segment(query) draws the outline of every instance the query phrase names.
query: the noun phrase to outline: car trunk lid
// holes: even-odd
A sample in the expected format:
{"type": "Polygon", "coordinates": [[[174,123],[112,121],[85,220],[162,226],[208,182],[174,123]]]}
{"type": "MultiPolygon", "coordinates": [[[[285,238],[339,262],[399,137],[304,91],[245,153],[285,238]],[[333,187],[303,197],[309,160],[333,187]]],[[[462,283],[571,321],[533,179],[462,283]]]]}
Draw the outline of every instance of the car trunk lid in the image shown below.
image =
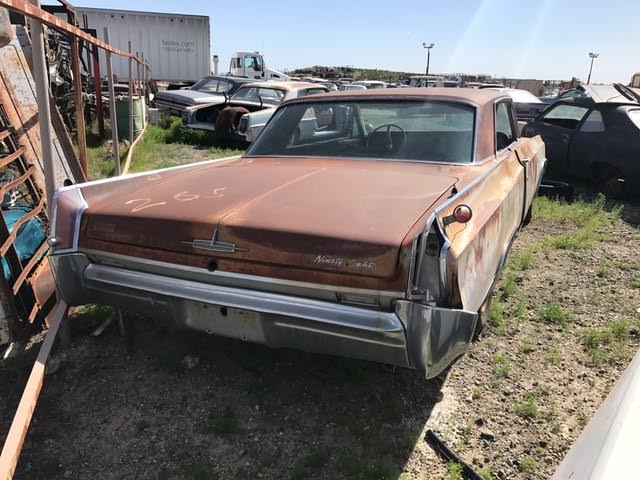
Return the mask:
{"type": "Polygon", "coordinates": [[[158,173],[128,184],[124,181],[107,194],[105,188],[83,190],[89,206],[86,212],[84,235],[90,239],[158,250],[191,254],[278,266],[389,278],[397,271],[400,246],[411,227],[457,180],[439,166],[420,163],[330,159],[264,158],[243,158],[235,160],[158,173]]]}

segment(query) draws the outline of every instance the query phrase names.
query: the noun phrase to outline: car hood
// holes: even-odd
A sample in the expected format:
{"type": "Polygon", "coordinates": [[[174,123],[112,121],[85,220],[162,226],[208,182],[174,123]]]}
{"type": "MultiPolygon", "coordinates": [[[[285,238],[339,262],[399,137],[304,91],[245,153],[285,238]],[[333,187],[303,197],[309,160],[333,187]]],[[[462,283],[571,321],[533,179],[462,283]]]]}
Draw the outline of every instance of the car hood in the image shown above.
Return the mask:
{"type": "Polygon", "coordinates": [[[425,163],[330,159],[276,158],[244,158],[167,171],[159,171],[143,177],[86,187],[82,191],[89,206],[85,213],[82,236],[83,241],[99,241],[101,248],[109,249],[118,244],[153,249],[162,258],[162,251],[261,264],[272,267],[272,276],[277,276],[276,268],[281,267],[390,278],[397,274],[401,247],[407,234],[420,218],[453,186],[458,179],[449,175],[446,167],[425,163]]]}

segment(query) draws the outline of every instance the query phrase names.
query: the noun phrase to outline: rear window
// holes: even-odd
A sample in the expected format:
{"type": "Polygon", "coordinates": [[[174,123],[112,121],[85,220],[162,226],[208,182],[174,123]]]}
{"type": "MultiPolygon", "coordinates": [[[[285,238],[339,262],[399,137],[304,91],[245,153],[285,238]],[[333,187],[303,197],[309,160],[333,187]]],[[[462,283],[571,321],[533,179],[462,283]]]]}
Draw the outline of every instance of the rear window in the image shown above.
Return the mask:
{"type": "Polygon", "coordinates": [[[553,107],[544,114],[542,118],[544,123],[555,125],[569,129],[575,129],[580,122],[589,110],[588,108],[573,105],[561,104],[559,106],[553,107]]]}
{"type": "Polygon", "coordinates": [[[275,105],[280,103],[284,96],[284,91],[279,89],[256,87],[241,87],[232,97],[232,101],[235,100],[247,101],[266,104],[275,105]]]}
{"type": "Polygon", "coordinates": [[[246,154],[254,156],[308,156],[414,160],[453,163],[471,163],[475,136],[475,107],[449,102],[423,101],[386,101],[354,100],[338,102],[307,102],[288,105],[278,110],[263,132],[246,154]]]}

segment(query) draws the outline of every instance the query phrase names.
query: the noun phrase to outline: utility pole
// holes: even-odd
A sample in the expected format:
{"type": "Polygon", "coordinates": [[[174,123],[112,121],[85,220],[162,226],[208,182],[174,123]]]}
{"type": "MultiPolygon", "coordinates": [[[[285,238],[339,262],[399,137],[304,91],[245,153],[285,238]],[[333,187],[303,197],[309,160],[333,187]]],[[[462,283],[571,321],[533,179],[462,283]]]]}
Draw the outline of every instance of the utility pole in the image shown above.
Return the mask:
{"type": "Polygon", "coordinates": [[[599,57],[599,54],[597,53],[589,52],[589,57],[591,58],[590,67],[589,73],[588,76],[587,84],[590,84],[590,82],[593,66],[594,60],[599,57]]]}
{"type": "Polygon", "coordinates": [[[427,44],[426,42],[423,42],[423,48],[427,49],[427,60],[426,71],[426,75],[429,75],[430,57],[430,49],[434,47],[434,43],[427,44]]]}

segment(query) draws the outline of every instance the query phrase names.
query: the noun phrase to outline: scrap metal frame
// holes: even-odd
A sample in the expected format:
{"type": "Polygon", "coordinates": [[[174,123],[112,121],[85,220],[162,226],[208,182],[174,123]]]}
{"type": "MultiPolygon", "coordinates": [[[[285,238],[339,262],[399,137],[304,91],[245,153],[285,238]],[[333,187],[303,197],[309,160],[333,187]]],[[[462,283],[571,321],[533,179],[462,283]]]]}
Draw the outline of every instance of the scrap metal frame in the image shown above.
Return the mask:
{"type": "MultiPolygon", "coordinates": [[[[51,208],[55,181],[51,139],[51,119],[48,77],[46,70],[43,36],[43,25],[66,32],[70,36],[74,56],[78,59],[78,42],[83,41],[94,47],[94,60],[99,49],[106,51],[108,64],[108,83],[112,118],[116,118],[113,94],[113,79],[111,75],[110,56],[114,54],[129,58],[130,72],[134,60],[137,64],[139,82],[141,65],[144,77],[150,69],[148,62],[129,52],[118,49],[41,9],[38,0],[31,2],[23,0],[0,0],[0,6],[21,14],[30,19],[32,41],[33,69],[37,97],[44,179],[44,195],[35,173],[37,167],[24,163],[25,148],[16,143],[12,137],[15,127],[0,105],[0,113],[3,117],[5,129],[0,129],[0,138],[9,150],[0,161],[0,169],[14,162],[17,166],[18,177],[9,181],[0,190],[0,194],[23,184],[27,186],[32,200],[37,202],[36,207],[18,220],[10,232],[5,222],[0,220],[0,254],[7,257],[14,279],[13,286],[0,274],[0,300],[8,313],[15,314],[15,295],[32,279],[47,275],[48,262],[39,262],[47,250],[46,242],[39,247],[34,255],[25,265],[21,263],[14,244],[20,226],[36,216],[45,217],[51,208]]],[[[46,363],[60,327],[65,327],[68,308],[63,300],[59,300],[45,320],[49,328],[23,394],[0,457],[0,480],[7,480],[13,477],[34,410],[43,384],[46,363]]],[[[29,314],[29,320],[33,321],[39,312],[44,311],[45,305],[37,299],[43,295],[38,290],[48,291],[49,285],[36,287],[34,282],[31,292],[36,304],[29,314]]],[[[82,92],[78,89],[79,79],[78,68],[74,68],[76,99],[82,92]]],[[[65,0],[59,0],[71,14],[75,19],[75,9],[65,0]]],[[[115,149],[116,174],[120,174],[118,151],[116,142],[115,149]]],[[[132,91],[130,91],[129,117],[131,124],[133,118],[132,91]]],[[[86,178],[86,158],[81,155],[80,160],[86,178]]],[[[112,125],[112,131],[116,132],[114,139],[117,143],[117,125],[112,125]]],[[[95,80],[97,90],[101,90],[99,78],[95,80]]],[[[108,32],[105,28],[105,38],[108,39],[108,32]]],[[[49,299],[55,299],[54,293],[49,299]]],[[[133,78],[128,81],[133,85],[133,78]]]]}

